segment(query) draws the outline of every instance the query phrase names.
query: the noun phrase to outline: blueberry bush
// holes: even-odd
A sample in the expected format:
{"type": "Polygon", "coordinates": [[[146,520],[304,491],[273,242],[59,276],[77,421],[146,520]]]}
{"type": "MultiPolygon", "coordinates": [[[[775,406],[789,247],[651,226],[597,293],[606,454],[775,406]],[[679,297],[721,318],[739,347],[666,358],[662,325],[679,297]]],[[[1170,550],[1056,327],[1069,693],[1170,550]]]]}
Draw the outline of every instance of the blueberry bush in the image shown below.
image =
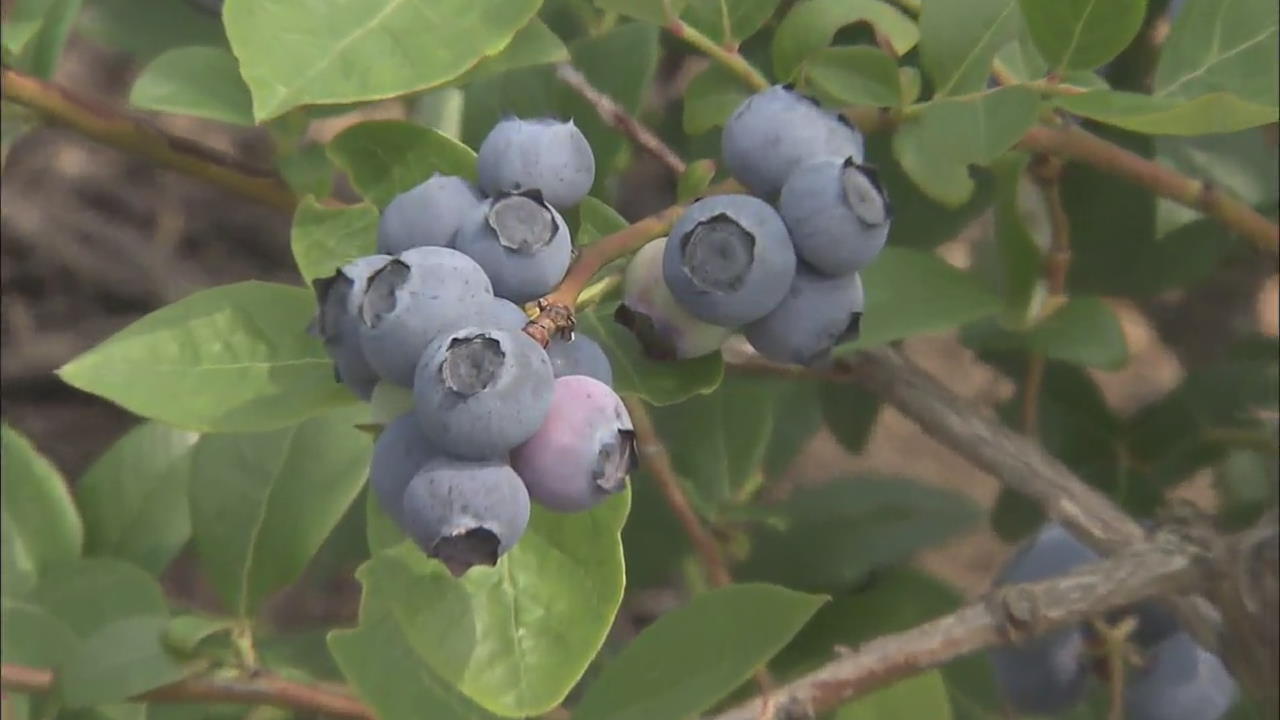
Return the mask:
{"type": "Polygon", "coordinates": [[[125,719],[337,717],[388,720],[790,718],[1109,718],[1199,720],[1275,718],[1278,343],[1227,306],[1205,323],[1206,288],[1261,282],[1275,273],[1277,249],[1277,4],[1268,0],[114,0],[16,0],[3,6],[5,144],[36,123],[56,124],[291,215],[296,283],[242,282],[199,290],[149,314],[58,369],[60,381],[123,407],[142,421],[72,482],[13,427],[3,426],[3,717],[125,719]],[[884,409],[895,410],[1003,484],[990,507],[929,477],[794,477],[800,451],[821,432],[858,454],[884,409]],[[359,614],[347,623],[305,632],[273,627],[263,609],[326,555],[358,564],[359,614]],[[1117,306],[1140,311],[1186,365],[1179,384],[1130,413],[1112,409],[1098,377],[1134,364],[1117,306]],[[94,103],[56,84],[52,75],[71,31],[132,54],[139,67],[125,108],[94,103]],[[963,401],[908,359],[914,338],[948,333],[1015,389],[991,409],[963,401]],[[956,588],[911,561],[984,525],[1018,548],[989,588],[956,588]],[[159,128],[148,113],[190,116],[269,132],[274,165],[261,168],[159,128]],[[166,596],[158,578],[189,547],[220,608],[197,612],[166,596]],[[648,588],[672,588],[680,600],[635,633],[611,632],[627,594],[648,588]],[[306,132],[311,124],[392,102],[407,119],[361,119],[321,144],[306,132]],[[654,207],[623,215],[640,164],[657,167],[654,207]],[[1190,509],[1168,495],[1194,477],[1210,479],[1214,510],[1190,509]],[[651,103],[659,79],[677,95],[651,103]]]}

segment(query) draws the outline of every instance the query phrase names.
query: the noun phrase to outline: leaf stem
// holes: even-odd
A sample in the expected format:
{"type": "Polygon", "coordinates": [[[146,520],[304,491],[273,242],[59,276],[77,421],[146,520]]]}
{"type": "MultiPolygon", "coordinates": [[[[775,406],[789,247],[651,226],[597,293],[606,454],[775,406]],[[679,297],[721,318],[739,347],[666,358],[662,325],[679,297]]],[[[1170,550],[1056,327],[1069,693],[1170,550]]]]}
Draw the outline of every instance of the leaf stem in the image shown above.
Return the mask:
{"type": "Polygon", "coordinates": [[[677,18],[668,19],[666,28],[671,34],[697,49],[741,79],[744,84],[755,90],[767,89],[771,84],[768,78],[748,62],[738,51],[728,49],[718,44],[700,31],[677,18]]]}
{"type": "Polygon", "coordinates": [[[160,165],[207,181],[241,196],[291,213],[299,200],[294,193],[274,171],[249,164],[235,157],[187,138],[168,133],[147,120],[79,95],[66,88],[5,66],[2,72],[4,98],[33,110],[54,123],[66,126],[95,141],[148,159],[160,165]]]}

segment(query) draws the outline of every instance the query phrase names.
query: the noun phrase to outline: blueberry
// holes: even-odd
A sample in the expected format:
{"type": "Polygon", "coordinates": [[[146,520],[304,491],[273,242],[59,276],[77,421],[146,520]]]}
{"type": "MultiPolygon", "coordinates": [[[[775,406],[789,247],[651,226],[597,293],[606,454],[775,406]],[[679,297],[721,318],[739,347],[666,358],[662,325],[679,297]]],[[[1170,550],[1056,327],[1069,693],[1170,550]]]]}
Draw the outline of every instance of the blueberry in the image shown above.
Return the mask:
{"type": "Polygon", "coordinates": [[[415,368],[424,349],[434,336],[448,328],[453,327],[477,304],[492,299],[492,286],[483,269],[466,255],[448,248],[428,246],[408,250],[386,264],[371,276],[360,306],[360,337],[364,352],[371,365],[383,379],[408,387],[412,385],[415,368]]]}
{"type": "Polygon", "coordinates": [[[826,276],[802,265],[797,270],[788,294],[776,308],[767,315],[743,328],[745,337],[760,354],[774,361],[809,366],[817,365],[825,361],[836,344],[857,339],[864,303],[862,281],[857,273],[834,277],[826,276]]]}
{"type": "Polygon", "coordinates": [[[385,255],[373,255],[354,260],[343,266],[332,276],[314,281],[313,286],[317,296],[318,313],[314,327],[335,365],[335,378],[364,400],[369,399],[379,378],[363,352],[359,337],[359,309],[365,293],[369,277],[393,259],[385,255]]]}
{"type": "Polygon", "coordinates": [[[403,528],[403,498],[405,490],[415,475],[431,460],[440,455],[428,443],[416,418],[412,413],[406,413],[386,425],[374,445],[369,474],[370,486],[384,511],[403,528]]]}
{"type": "Polygon", "coordinates": [[[589,509],[610,495],[625,488],[628,473],[634,469],[636,459],[633,427],[628,413],[620,398],[609,386],[591,377],[572,375],[555,379],[554,395],[548,415],[536,433],[512,452],[512,465],[525,484],[533,501],[558,512],[576,512],[589,509]]]}
{"type": "Polygon", "coordinates": [[[796,256],[786,228],[776,211],[765,202],[749,195],[720,195],[701,199],[689,206],[672,227],[664,252],[663,277],[672,295],[689,313],[702,320],[725,327],[737,327],[758,319],[771,312],[786,295],[795,274],[796,256]]]}
{"type": "MultiPolygon", "coordinates": [[[[1012,709],[1021,714],[1051,714],[1063,711],[1081,700],[1089,679],[1085,634],[1079,624],[1058,629],[1019,645],[993,648],[989,653],[997,682],[1012,709]]],[[[1016,553],[996,578],[997,585],[1038,581],[1062,575],[1081,565],[1098,560],[1097,554],[1079,542],[1057,523],[1050,523],[1016,553]]]]}
{"type": "Polygon", "coordinates": [[[482,202],[483,198],[473,185],[460,177],[443,175],[436,173],[425,182],[397,196],[383,209],[379,223],[377,247],[380,253],[396,254],[415,247],[429,246],[452,247],[455,232],[470,212],[482,202]]]}
{"type": "Polygon", "coordinates": [[[563,218],[535,192],[500,196],[485,202],[472,212],[456,237],[456,248],[474,259],[490,277],[496,294],[517,303],[529,302],[550,292],[563,278],[570,264],[572,249],[571,241],[563,218]]]}
{"type": "Polygon", "coordinates": [[[1125,717],[1129,720],[1218,720],[1234,705],[1238,692],[1236,684],[1219,658],[1202,648],[1186,633],[1178,632],[1154,646],[1146,655],[1144,666],[1130,672],[1124,693],[1125,717]]]}
{"type": "Polygon", "coordinates": [[[859,165],[851,157],[843,159],[827,158],[808,163],[798,168],[784,184],[779,202],[779,212],[790,233],[797,255],[820,272],[830,275],[843,275],[863,268],[877,256],[885,244],[890,226],[891,208],[874,170],[868,166],[859,165]]]}
{"type": "Polygon", "coordinates": [[[470,462],[441,457],[431,461],[415,475],[404,493],[404,525],[407,533],[430,557],[439,558],[456,577],[475,565],[495,565],[499,557],[509,551],[524,533],[530,516],[530,497],[519,477],[505,462],[470,462]]]}
{"type": "Polygon", "coordinates": [[[727,121],[723,130],[721,144],[722,158],[731,175],[758,196],[768,199],[775,197],[793,171],[805,163],[826,157],[851,157],[861,163],[864,156],[863,139],[860,133],[838,114],[823,109],[814,101],[785,86],[774,86],[750,97],[737,108],[727,121]]]}
{"type": "Polygon", "coordinates": [[[414,384],[415,411],[429,441],[448,454],[460,458],[479,460],[504,458],[509,451],[533,435],[545,419],[552,401],[554,376],[546,352],[531,338],[520,331],[469,327],[442,334],[427,348],[417,369],[414,384]]]}
{"type": "Polygon", "coordinates": [[[591,148],[585,137],[572,121],[564,122],[549,118],[524,120],[512,117],[498,122],[481,144],[477,157],[477,174],[481,188],[489,196],[531,190],[539,190],[548,203],[560,210],[566,210],[577,205],[590,190],[594,181],[595,163],[591,148]]]}
{"type": "Polygon", "coordinates": [[[731,334],[731,330],[707,323],[692,316],[673,298],[662,276],[662,264],[667,238],[663,237],[646,244],[630,261],[624,276],[624,299],[615,312],[615,320],[633,332],[646,356],[662,361],[693,358],[717,352],[731,334]]]}
{"type": "Polygon", "coordinates": [[[583,375],[591,377],[607,385],[612,385],[612,370],[610,362],[598,343],[582,333],[575,333],[571,340],[557,335],[553,338],[546,349],[556,378],[575,375],[583,375]]]}

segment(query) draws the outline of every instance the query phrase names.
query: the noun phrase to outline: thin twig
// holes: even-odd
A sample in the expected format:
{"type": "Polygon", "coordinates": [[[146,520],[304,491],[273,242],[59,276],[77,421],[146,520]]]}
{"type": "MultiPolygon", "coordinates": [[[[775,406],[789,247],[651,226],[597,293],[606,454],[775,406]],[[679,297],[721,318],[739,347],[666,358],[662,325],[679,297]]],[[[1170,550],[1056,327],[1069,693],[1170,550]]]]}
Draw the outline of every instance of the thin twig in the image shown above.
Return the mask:
{"type": "MultiPolygon", "coordinates": [[[[1067,292],[1067,278],[1071,259],[1070,222],[1061,197],[1061,179],[1064,162],[1061,158],[1051,155],[1037,155],[1030,166],[1031,175],[1041,192],[1048,210],[1050,225],[1050,241],[1043,268],[1043,272],[1048,288],[1048,298],[1052,307],[1059,307],[1067,292]]],[[[1039,403],[1047,360],[1043,352],[1031,352],[1028,358],[1027,372],[1023,386],[1022,427],[1024,432],[1031,437],[1038,437],[1039,403]]]]}
{"type": "MultiPolygon", "coordinates": [[[[1006,586],[952,613],[903,632],[882,636],[777,689],[768,705],[793,709],[787,718],[812,717],[899,680],[994,645],[1021,642],[1067,624],[1079,621],[1156,596],[1195,592],[1204,581],[1201,549],[1167,536],[1152,542],[1139,544],[1114,557],[1082,567],[1052,580],[1006,586]]],[[[757,697],[715,716],[711,720],[782,720],[779,713],[760,714],[766,703],[757,697]]]]}
{"type": "Polygon", "coordinates": [[[702,523],[687,497],[671,462],[669,454],[661,442],[649,413],[642,400],[628,395],[624,400],[635,430],[637,450],[642,461],[699,556],[710,584],[716,588],[730,584],[732,580],[718,542],[702,523]]]}
{"type": "Polygon", "coordinates": [[[79,95],[65,88],[5,66],[3,70],[3,95],[5,99],[30,108],[54,123],[66,126],[100,143],[135,154],[164,166],[202,179],[244,197],[290,212],[297,204],[297,197],[274,171],[249,164],[238,158],[190,139],[168,133],[147,120],[79,95]]]}
{"type": "Polygon", "coordinates": [[[737,51],[725,48],[695,28],[677,18],[672,18],[667,22],[666,29],[673,35],[697,49],[741,79],[749,87],[755,90],[763,90],[771,85],[769,79],[758,70],[737,51]]]}
{"type": "Polygon", "coordinates": [[[1226,194],[1205,181],[1197,180],[1100,138],[1078,127],[1070,126],[1055,127],[1041,125],[1029,129],[1018,143],[1020,147],[1034,152],[1047,153],[1084,163],[1142,186],[1155,194],[1206,214],[1234,232],[1248,239],[1261,249],[1274,254],[1280,251],[1280,226],[1245,203],[1226,194]]]}
{"type": "MultiPolygon", "coordinates": [[[[260,674],[250,678],[227,678],[205,677],[190,678],[146,692],[133,699],[141,701],[244,703],[320,713],[330,716],[363,720],[377,720],[374,712],[353,696],[337,690],[294,682],[268,674],[260,674]]],[[[54,686],[54,674],[51,670],[5,663],[0,671],[0,682],[6,691],[30,693],[46,693],[54,686]]]]}
{"type": "Polygon", "coordinates": [[[556,77],[591,105],[604,122],[624,135],[634,144],[659,160],[678,177],[685,172],[686,165],[682,158],[646,126],[629,113],[611,97],[591,84],[584,74],[570,63],[558,63],[555,68],[556,77]]]}

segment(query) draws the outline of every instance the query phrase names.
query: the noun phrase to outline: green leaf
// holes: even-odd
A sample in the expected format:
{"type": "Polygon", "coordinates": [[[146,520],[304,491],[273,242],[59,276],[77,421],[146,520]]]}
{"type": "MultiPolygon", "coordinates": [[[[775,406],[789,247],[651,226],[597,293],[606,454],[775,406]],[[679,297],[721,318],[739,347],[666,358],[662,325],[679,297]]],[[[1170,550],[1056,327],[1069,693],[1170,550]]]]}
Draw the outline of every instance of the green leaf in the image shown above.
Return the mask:
{"type": "Polygon", "coordinates": [[[163,634],[164,644],[173,651],[182,655],[191,655],[196,653],[200,645],[206,640],[217,635],[228,634],[236,627],[236,621],[229,618],[192,614],[188,614],[175,617],[167,621],[163,634]]]}
{"type": "Polygon", "coordinates": [[[697,595],[688,605],[667,613],[646,629],[616,658],[606,666],[599,677],[590,685],[574,713],[575,720],[631,720],[690,717],[704,711],[737,686],[781,648],[827,599],[795,592],[784,588],[761,584],[739,584],[697,595]]]}
{"type": "Polygon", "coordinates": [[[1076,296],[1029,331],[1027,339],[1031,348],[1051,358],[1107,370],[1118,370],[1128,363],[1127,342],[1119,321],[1109,305],[1101,298],[1076,296]]]}
{"type": "MultiPolygon", "coordinates": [[[[12,62],[16,67],[42,79],[52,79],[75,21],[81,10],[83,0],[23,0],[22,5],[34,2],[37,8],[15,8],[11,11],[30,18],[32,12],[39,13],[38,25],[33,30],[29,25],[20,31],[28,34],[12,62]]],[[[5,23],[5,35],[9,33],[9,23],[5,23]]],[[[9,44],[7,40],[4,45],[8,48],[9,44]]]]}
{"type": "Polygon", "coordinates": [[[1166,95],[1158,96],[1110,90],[1095,90],[1084,93],[1056,98],[1055,105],[1069,112],[1137,132],[1167,135],[1195,135],[1232,132],[1275,122],[1280,118],[1280,112],[1275,105],[1268,106],[1250,102],[1225,92],[1210,93],[1190,99],[1166,95]]]}
{"type": "Polygon", "coordinates": [[[970,0],[966,2],[932,2],[923,4],[920,20],[920,40],[921,64],[932,80],[938,97],[975,92],[985,87],[995,53],[1016,36],[1020,26],[1018,0],[970,0]]]}
{"type": "Polygon", "coordinates": [[[0,45],[10,53],[20,54],[26,45],[37,33],[43,24],[49,3],[43,0],[14,0],[6,9],[0,37],[0,45]]]}
{"type": "Polygon", "coordinates": [[[376,253],[377,231],[380,216],[377,209],[368,203],[335,208],[324,206],[309,196],[304,198],[295,211],[291,233],[291,247],[299,272],[308,284],[318,278],[331,276],[342,266],[356,258],[376,253]]]}
{"type": "Polygon", "coordinates": [[[820,95],[844,105],[869,105],[885,107],[898,107],[902,102],[902,91],[897,63],[881,50],[871,47],[832,47],[817,52],[806,64],[808,76],[820,95]]]}
{"type": "Polygon", "coordinates": [[[840,444],[850,453],[860,453],[864,450],[879,414],[881,404],[877,398],[862,388],[850,383],[830,383],[822,388],[820,399],[823,417],[828,429],[840,444]]]}
{"type": "Polygon", "coordinates": [[[296,579],[359,492],[365,480],[371,453],[371,440],[353,425],[353,413],[338,412],[317,417],[294,426],[268,432],[208,435],[199,440],[194,453],[190,497],[194,539],[204,567],[229,611],[248,618],[265,597],[296,579]]]}
{"type": "Polygon", "coordinates": [[[684,11],[682,19],[721,45],[736,45],[756,32],[766,23],[780,4],[780,0],[690,0],[684,11]]]}
{"type": "Polygon", "coordinates": [[[155,423],[142,423],[121,438],[88,469],[76,485],[76,499],[84,518],[87,554],[117,557],[134,563],[156,575],[165,569],[189,539],[191,532],[187,498],[191,450],[200,435],[155,423]]]}
{"type": "Polygon", "coordinates": [[[250,281],[201,290],[142,318],[56,371],[62,380],[79,389],[106,398],[139,415],[189,429],[208,432],[263,430],[289,425],[323,410],[352,402],[351,393],[334,381],[332,365],[319,340],[305,332],[314,312],[314,299],[305,288],[250,281]]]}
{"type": "Polygon", "coordinates": [[[332,192],[335,170],[324,145],[308,142],[277,153],[276,164],[278,171],[294,193],[300,196],[310,195],[323,198],[328,197],[332,192]]]}
{"type": "Polygon", "coordinates": [[[167,602],[159,583],[145,571],[133,564],[110,558],[83,558],[53,571],[41,580],[32,597],[34,602],[65,623],[76,634],[82,638],[115,621],[138,616],[159,616],[167,614],[167,602]]]}
{"type": "Polygon", "coordinates": [[[144,62],[170,49],[194,45],[227,47],[220,17],[197,8],[194,2],[174,2],[170,0],[88,0],[76,31],[105,46],[132,54],[139,62],[144,62]]]}
{"type": "Polygon", "coordinates": [[[867,301],[861,325],[861,334],[858,340],[838,347],[837,352],[842,353],[854,348],[868,348],[913,336],[943,331],[999,312],[1000,300],[972,276],[951,266],[935,255],[915,250],[887,247],[875,261],[861,272],[867,301]]]}
{"type": "MultiPolygon", "coordinates": [[[[825,392],[836,389],[834,385],[810,381],[778,378],[773,381],[782,386],[774,403],[772,429],[763,460],[763,471],[768,478],[772,479],[782,475],[822,426],[824,421],[822,399],[825,392]]],[[[760,383],[764,378],[757,378],[760,383]]]]}
{"type": "Polygon", "coordinates": [[[141,71],[130,92],[129,102],[137,108],[201,117],[238,125],[253,126],[254,122],[249,92],[240,76],[235,57],[223,48],[193,46],[170,50],[156,58],[141,71]]]}
{"type": "Polygon", "coordinates": [[[669,405],[701,393],[710,392],[720,383],[724,368],[722,357],[717,353],[682,361],[658,361],[648,358],[641,350],[638,342],[627,329],[616,323],[613,318],[618,302],[598,304],[588,312],[579,314],[577,320],[579,328],[598,342],[605,351],[612,365],[614,376],[614,389],[620,394],[636,395],[653,405],[669,405]]]}
{"type": "Polygon", "coordinates": [[[841,706],[833,716],[833,720],[914,720],[927,717],[938,720],[951,720],[952,716],[949,696],[946,685],[939,671],[933,670],[906,678],[841,706]]]}
{"type": "Polygon", "coordinates": [[[425,709],[429,709],[432,720],[491,720],[495,717],[472,702],[434,672],[411,646],[400,623],[393,613],[390,592],[376,583],[367,583],[362,594],[358,625],[355,629],[332,631],[328,637],[328,645],[341,671],[362,698],[374,709],[379,720],[421,720],[425,709]]]}
{"type": "Polygon", "coordinates": [[[725,505],[744,495],[758,485],[760,468],[773,425],[772,405],[782,387],[745,374],[731,374],[712,392],[691,397],[676,405],[654,408],[652,413],[655,424],[669,453],[676,472],[692,491],[694,504],[706,515],[713,516],[725,505]]]}
{"type": "Polygon", "coordinates": [[[475,153],[460,142],[436,130],[399,121],[384,120],[359,123],[343,131],[328,144],[328,152],[334,163],[348,174],[354,187],[369,201],[382,208],[398,195],[422,183],[436,173],[475,179],[475,153]]]}
{"type": "Polygon", "coordinates": [[[606,203],[591,196],[585,196],[579,207],[579,223],[577,231],[573,239],[576,246],[588,245],[605,236],[621,230],[630,224],[620,214],[606,203]]]}
{"type": "Polygon", "coordinates": [[[707,188],[713,179],[716,171],[716,162],[708,158],[704,158],[688,164],[684,173],[678,178],[676,194],[678,203],[688,203],[700,196],[707,188]]]}
{"type": "Polygon", "coordinates": [[[684,131],[691,135],[698,135],[722,125],[740,104],[749,97],[740,80],[728,70],[718,65],[711,65],[694,77],[685,93],[682,120],[684,131]]]}
{"type": "Polygon", "coordinates": [[[774,72],[780,80],[791,80],[810,57],[828,46],[840,28],[855,23],[864,22],[873,26],[888,39],[895,52],[900,56],[913,49],[921,37],[915,23],[898,9],[880,0],[811,0],[793,6],[776,30],[771,47],[774,72]]]}
{"type": "Polygon", "coordinates": [[[1015,86],[980,94],[969,99],[937,101],[926,104],[894,133],[892,142],[893,154],[907,173],[924,192],[937,201],[952,207],[960,206],[973,195],[974,183],[967,168],[971,164],[987,165],[1012,146],[1035,123],[1038,101],[1035,93],[1028,88],[1015,86]]]}
{"type": "MultiPolygon", "coordinates": [[[[1231,195],[1256,208],[1274,210],[1280,194],[1280,153],[1257,151],[1268,142],[1268,128],[1254,128],[1246,131],[1228,134],[1191,137],[1159,137],[1155,139],[1155,159],[1192,177],[1211,178],[1215,188],[1231,195]]],[[[1173,231],[1188,227],[1206,218],[1201,212],[1160,197],[1156,202],[1156,231],[1160,245],[1174,240],[1173,231]]],[[[1183,253],[1193,271],[1198,270],[1206,276],[1216,269],[1216,263],[1188,253],[1183,253]]],[[[1208,239],[1203,244],[1219,248],[1229,248],[1233,245],[1225,232],[1219,232],[1220,240],[1208,239]]],[[[1146,263],[1147,273],[1165,268],[1146,263]]],[[[1189,283],[1194,277],[1186,279],[1174,279],[1175,284],[1189,283]]]]}
{"type": "Polygon", "coordinates": [[[1280,41],[1277,28],[1280,23],[1280,9],[1270,0],[1189,0],[1175,20],[1169,35],[1162,47],[1154,81],[1153,93],[1158,96],[1187,99],[1218,93],[1234,95],[1240,102],[1275,109],[1279,103],[1278,72],[1275,60],[1280,50],[1280,41]]]}
{"type": "Polygon", "coordinates": [[[968,497],[901,478],[860,477],[834,480],[795,492],[785,502],[760,509],[770,521],[753,532],[751,554],[737,574],[742,578],[758,579],[807,590],[831,590],[848,587],[874,569],[906,560],[917,551],[937,544],[974,525],[982,516],[982,510],[968,497]]]}
{"type": "Polygon", "coordinates": [[[4,535],[5,580],[14,582],[16,587],[3,590],[6,597],[17,595],[30,588],[35,580],[50,571],[73,562],[80,556],[83,543],[84,529],[62,476],[49,460],[41,454],[25,436],[6,423],[0,426],[0,464],[3,480],[0,484],[0,513],[3,517],[4,535]]]}
{"type": "Polygon", "coordinates": [[[1028,30],[1042,56],[1056,73],[1078,69],[1091,70],[1111,60],[1126,48],[1141,28],[1147,4],[1145,0],[1020,0],[1020,6],[1028,30]]]}
{"type": "Polygon", "coordinates": [[[461,86],[481,78],[493,75],[513,69],[561,62],[569,60],[569,52],[562,41],[541,19],[534,17],[527,25],[517,32],[508,45],[498,54],[481,60],[469,70],[451,82],[451,85],[461,86]]]}
{"type": "Polygon", "coordinates": [[[122,700],[181,679],[185,673],[183,666],[165,650],[162,639],[168,620],[164,617],[136,617],[117,621],[103,627],[85,639],[60,669],[58,680],[58,692],[68,707],[79,708],[122,700]]]}
{"type": "Polygon", "coordinates": [[[595,5],[603,10],[615,12],[626,16],[635,18],[657,26],[667,26],[666,8],[676,17],[679,17],[688,0],[592,0],[595,5]]]}
{"type": "MultiPolygon", "coordinates": [[[[1049,214],[1043,191],[1031,180],[1026,171],[1031,156],[1020,152],[1010,152],[992,164],[997,181],[997,196],[995,210],[994,283],[1003,296],[1006,319],[1015,326],[1026,323],[1035,315],[1044,292],[1043,273],[1043,250],[1047,249],[1050,239],[1049,214]]],[[[981,265],[981,259],[974,262],[981,265]]]]}
{"type": "Polygon", "coordinates": [[[366,537],[369,550],[373,554],[400,544],[409,538],[390,516],[383,509],[375,493],[369,492],[366,501],[366,537]]]}
{"type": "Polygon", "coordinates": [[[477,566],[456,580],[440,562],[428,558],[411,542],[377,553],[358,573],[366,592],[386,598],[409,642],[432,670],[488,710],[506,716],[536,715],[551,709],[565,697],[599,649],[619,607],[623,585],[622,550],[619,535],[629,507],[629,493],[622,493],[588,512],[566,515],[534,508],[529,528],[512,550],[493,567],[477,566]]]}
{"type": "MultiPolygon", "coordinates": [[[[4,662],[39,668],[56,668],[77,648],[79,640],[63,622],[37,606],[5,600],[0,608],[0,624],[3,628],[0,638],[0,654],[4,662]]],[[[19,694],[6,691],[5,716],[8,720],[11,710],[16,720],[25,720],[29,717],[52,717],[52,698],[19,694]],[[32,712],[28,706],[33,704],[37,706],[32,712]]]]}
{"type": "Polygon", "coordinates": [[[252,0],[228,0],[222,17],[232,49],[240,62],[241,72],[252,93],[254,118],[261,123],[301,104],[331,104],[380,99],[438,86],[458,76],[484,57],[499,53],[537,12],[539,0],[345,0],[317,5],[310,3],[263,3],[252,0]]]}
{"type": "Polygon", "coordinates": [[[328,627],[302,631],[255,637],[255,647],[264,664],[269,667],[289,669],[304,672],[308,677],[329,681],[341,681],[344,676],[334,660],[327,643],[328,627]]]}

